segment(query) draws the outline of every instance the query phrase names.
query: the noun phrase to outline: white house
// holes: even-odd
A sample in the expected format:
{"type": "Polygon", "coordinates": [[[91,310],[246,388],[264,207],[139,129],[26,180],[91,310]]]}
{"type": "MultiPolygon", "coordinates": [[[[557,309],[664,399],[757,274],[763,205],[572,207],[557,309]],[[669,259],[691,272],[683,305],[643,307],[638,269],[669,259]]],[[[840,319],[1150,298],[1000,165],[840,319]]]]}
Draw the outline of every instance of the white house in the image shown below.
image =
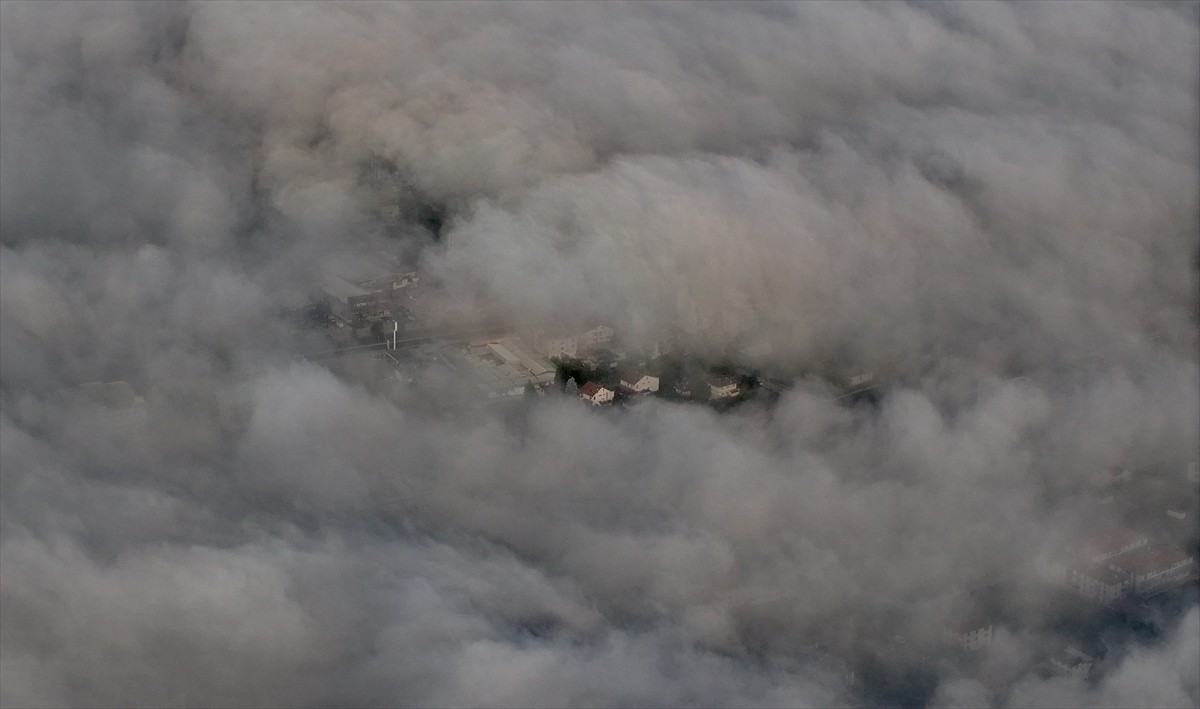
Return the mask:
{"type": "Polygon", "coordinates": [[[728,377],[718,377],[708,381],[710,392],[710,400],[715,400],[736,397],[739,393],[739,387],[737,381],[728,377]]]}
{"type": "Polygon", "coordinates": [[[620,382],[621,386],[626,388],[635,393],[659,392],[659,378],[643,372],[630,372],[621,375],[620,382]]]}
{"type": "Polygon", "coordinates": [[[588,401],[595,406],[611,403],[615,395],[614,391],[603,386],[596,382],[588,382],[578,389],[580,398],[588,401]]]}

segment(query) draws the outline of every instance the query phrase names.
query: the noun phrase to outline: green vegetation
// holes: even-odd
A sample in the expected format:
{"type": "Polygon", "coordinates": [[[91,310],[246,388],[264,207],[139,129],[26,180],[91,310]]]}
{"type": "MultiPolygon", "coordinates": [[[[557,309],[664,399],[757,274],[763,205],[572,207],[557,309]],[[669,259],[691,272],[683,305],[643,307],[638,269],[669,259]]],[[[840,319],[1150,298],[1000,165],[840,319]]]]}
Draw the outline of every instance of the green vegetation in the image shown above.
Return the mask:
{"type": "Polygon", "coordinates": [[[567,381],[573,379],[579,387],[590,381],[595,381],[609,388],[615,389],[619,384],[619,376],[618,368],[614,365],[604,365],[590,366],[587,362],[572,358],[556,358],[552,360],[556,367],[556,383],[560,389],[565,386],[567,381]]]}

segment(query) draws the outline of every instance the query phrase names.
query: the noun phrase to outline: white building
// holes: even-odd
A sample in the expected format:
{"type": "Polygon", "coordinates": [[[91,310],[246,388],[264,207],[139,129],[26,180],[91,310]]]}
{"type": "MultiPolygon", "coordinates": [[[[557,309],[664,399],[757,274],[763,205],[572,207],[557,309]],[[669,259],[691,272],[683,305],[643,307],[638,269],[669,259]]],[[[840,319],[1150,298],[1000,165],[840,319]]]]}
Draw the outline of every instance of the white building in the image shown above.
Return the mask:
{"type": "Polygon", "coordinates": [[[1080,567],[1067,567],[1067,586],[1084,597],[1100,603],[1109,603],[1126,595],[1132,587],[1132,577],[1126,572],[1099,564],[1093,564],[1080,567]]]}
{"type": "Polygon", "coordinates": [[[1070,676],[1082,680],[1086,679],[1090,671],[1094,661],[1093,657],[1069,645],[1065,651],[1051,658],[1050,663],[1052,669],[1056,674],[1070,676]]]}
{"type": "Polygon", "coordinates": [[[595,406],[611,403],[615,395],[614,391],[603,386],[596,382],[588,382],[579,388],[579,396],[590,403],[595,406]]]}
{"type": "Polygon", "coordinates": [[[534,343],[538,352],[549,358],[576,358],[578,350],[578,338],[573,336],[564,336],[562,337],[538,337],[534,343]]]}
{"type": "Polygon", "coordinates": [[[708,381],[710,393],[710,400],[715,400],[736,397],[740,392],[737,381],[728,377],[718,377],[708,381]]]}
{"type": "Polygon", "coordinates": [[[470,377],[480,392],[489,398],[523,395],[526,385],[543,386],[554,382],[555,370],[552,364],[536,354],[519,338],[508,337],[471,344],[463,353],[454,355],[460,365],[459,371],[470,377]]]}
{"type": "Polygon", "coordinates": [[[1103,562],[1093,562],[1078,558],[1069,552],[1060,551],[1041,557],[1037,563],[1037,569],[1043,581],[1059,588],[1070,590],[1089,600],[1104,604],[1120,599],[1129,593],[1133,587],[1133,577],[1123,570],[1111,568],[1103,562]]]}
{"type": "Polygon", "coordinates": [[[872,372],[859,370],[856,370],[849,373],[848,378],[848,382],[850,386],[855,387],[861,386],[869,384],[874,381],[874,376],[872,372]]]}
{"type": "Polygon", "coordinates": [[[989,624],[988,625],[964,632],[946,631],[946,639],[950,642],[965,650],[974,651],[981,649],[991,644],[993,637],[993,626],[989,624]]]}
{"type": "Polygon", "coordinates": [[[1196,569],[1196,558],[1177,548],[1160,545],[1144,547],[1111,560],[1108,565],[1111,570],[1127,575],[1131,581],[1133,592],[1138,595],[1149,595],[1181,584],[1190,579],[1196,569]]]}
{"type": "Polygon", "coordinates": [[[1110,603],[1131,594],[1145,596],[1179,585],[1192,578],[1197,566],[1195,557],[1175,547],[1149,543],[1147,534],[1116,525],[1089,537],[1082,544],[1064,545],[1038,559],[1037,567],[1044,580],[1061,588],[1067,588],[1086,598],[1101,603],[1110,603]]]}
{"type": "Polygon", "coordinates": [[[971,651],[977,651],[991,644],[994,633],[994,625],[978,613],[970,613],[958,617],[943,627],[943,640],[964,650],[971,651]]]}
{"type": "Polygon", "coordinates": [[[656,359],[674,351],[674,345],[673,338],[669,337],[659,337],[652,340],[643,348],[646,355],[651,359],[656,359]]]}
{"type": "Polygon", "coordinates": [[[659,392],[659,378],[643,372],[630,372],[621,375],[620,384],[634,393],[659,392]]]}
{"type": "Polygon", "coordinates": [[[578,348],[584,350],[601,345],[610,343],[613,339],[615,335],[614,329],[608,326],[603,325],[599,325],[585,332],[578,337],[578,348]]]}

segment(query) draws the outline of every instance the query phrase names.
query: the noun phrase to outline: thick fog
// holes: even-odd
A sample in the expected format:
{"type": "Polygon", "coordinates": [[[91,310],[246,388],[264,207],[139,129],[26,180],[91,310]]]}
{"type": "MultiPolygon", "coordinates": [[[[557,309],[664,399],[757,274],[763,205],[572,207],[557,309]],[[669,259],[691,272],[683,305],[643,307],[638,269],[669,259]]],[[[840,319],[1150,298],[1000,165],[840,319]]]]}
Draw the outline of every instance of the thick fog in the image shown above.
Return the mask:
{"type": "Polygon", "coordinates": [[[1055,606],[1029,572],[1033,549],[1081,514],[1098,473],[1160,461],[1196,462],[1200,424],[1200,4],[1192,3],[71,3],[0,2],[0,704],[7,706],[834,706],[884,701],[865,676],[848,683],[842,658],[877,652],[888,676],[901,676],[936,639],[956,596],[1003,577],[1008,615],[971,677],[934,662],[920,700],[935,706],[1196,706],[1200,701],[1200,606],[1164,623],[1156,637],[1112,637],[1103,671],[1088,682],[1027,672],[1035,658],[1062,645],[1055,606]],[[531,398],[514,407],[479,406],[462,383],[429,376],[400,398],[299,356],[280,307],[300,305],[331,262],[401,253],[428,283],[436,323],[612,325],[631,349],[684,329],[698,355],[790,380],[825,362],[854,362],[888,383],[876,406],[845,406],[809,377],[774,401],[718,412],[707,406],[654,400],[627,411],[594,411],[569,397],[531,398]],[[379,215],[378,165],[440,219],[388,226],[379,215]],[[127,381],[144,402],[120,408],[81,393],[82,383],[127,381]]]}

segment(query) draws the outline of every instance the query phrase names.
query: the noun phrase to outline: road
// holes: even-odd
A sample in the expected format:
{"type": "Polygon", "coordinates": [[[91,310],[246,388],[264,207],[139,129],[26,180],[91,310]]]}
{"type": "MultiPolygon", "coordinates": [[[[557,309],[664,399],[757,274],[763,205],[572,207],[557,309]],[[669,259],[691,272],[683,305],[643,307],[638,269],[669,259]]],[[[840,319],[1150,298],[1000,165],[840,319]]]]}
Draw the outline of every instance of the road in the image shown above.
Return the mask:
{"type": "MultiPolygon", "coordinates": [[[[434,341],[465,341],[479,338],[498,337],[525,328],[507,326],[493,326],[451,329],[404,335],[396,341],[396,349],[407,348],[434,341]]],[[[319,361],[358,352],[389,349],[390,341],[353,346],[312,353],[302,354],[301,357],[309,361],[319,361]]]]}

